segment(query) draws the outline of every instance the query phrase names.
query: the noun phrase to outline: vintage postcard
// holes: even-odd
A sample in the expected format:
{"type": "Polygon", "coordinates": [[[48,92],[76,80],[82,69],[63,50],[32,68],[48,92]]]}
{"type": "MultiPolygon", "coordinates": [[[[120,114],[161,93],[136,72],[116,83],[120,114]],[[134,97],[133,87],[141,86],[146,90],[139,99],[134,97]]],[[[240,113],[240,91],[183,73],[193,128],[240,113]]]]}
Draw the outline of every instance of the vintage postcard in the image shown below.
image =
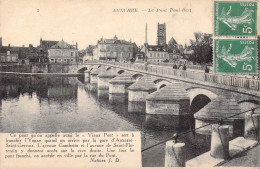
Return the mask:
{"type": "Polygon", "coordinates": [[[260,41],[259,0],[106,0],[0,0],[0,169],[71,169],[99,168],[188,167],[206,168],[219,167],[260,167],[259,155],[260,119],[259,41],[260,41]]]}

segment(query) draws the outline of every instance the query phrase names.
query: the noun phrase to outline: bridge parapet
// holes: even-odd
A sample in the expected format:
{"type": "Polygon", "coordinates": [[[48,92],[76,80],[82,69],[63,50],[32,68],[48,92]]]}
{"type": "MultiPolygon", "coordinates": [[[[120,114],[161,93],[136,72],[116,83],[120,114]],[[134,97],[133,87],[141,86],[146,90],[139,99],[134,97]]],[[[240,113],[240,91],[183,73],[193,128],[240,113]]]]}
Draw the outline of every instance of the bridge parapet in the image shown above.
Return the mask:
{"type": "Polygon", "coordinates": [[[237,87],[241,88],[248,89],[255,91],[260,91],[260,83],[258,79],[251,79],[242,77],[226,75],[216,74],[206,73],[197,71],[172,69],[171,67],[165,67],[153,65],[148,65],[137,63],[131,63],[117,62],[105,61],[101,61],[101,63],[106,64],[122,67],[128,69],[130,69],[134,71],[144,71],[148,73],[155,73],[159,75],[168,76],[168,77],[177,78],[181,80],[192,80],[193,83],[200,82],[212,83],[217,85],[219,84],[227,86],[237,87]]]}

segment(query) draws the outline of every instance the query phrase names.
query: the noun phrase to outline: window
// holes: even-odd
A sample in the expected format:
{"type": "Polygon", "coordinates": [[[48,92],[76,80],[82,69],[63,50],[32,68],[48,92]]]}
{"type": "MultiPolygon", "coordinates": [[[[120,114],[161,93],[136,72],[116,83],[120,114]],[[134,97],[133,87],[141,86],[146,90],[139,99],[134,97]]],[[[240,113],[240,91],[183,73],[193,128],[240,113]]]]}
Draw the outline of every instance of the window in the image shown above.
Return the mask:
{"type": "Polygon", "coordinates": [[[55,60],[53,59],[49,59],[53,62],[55,60]]]}
{"type": "Polygon", "coordinates": [[[160,57],[160,54],[158,52],[157,57],[160,57]]]}
{"type": "Polygon", "coordinates": [[[74,61],[74,59],[71,59],[71,61],[74,61]]]}

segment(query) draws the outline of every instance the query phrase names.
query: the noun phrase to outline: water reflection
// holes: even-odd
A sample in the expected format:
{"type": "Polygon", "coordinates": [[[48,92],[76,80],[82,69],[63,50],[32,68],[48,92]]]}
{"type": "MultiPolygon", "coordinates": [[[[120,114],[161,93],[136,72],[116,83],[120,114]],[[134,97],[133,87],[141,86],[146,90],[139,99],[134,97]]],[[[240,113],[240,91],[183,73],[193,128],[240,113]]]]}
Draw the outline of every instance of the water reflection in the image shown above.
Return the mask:
{"type": "MultiPolygon", "coordinates": [[[[142,148],[150,146],[171,136],[177,132],[185,131],[194,126],[194,119],[189,117],[181,117],[166,115],[145,115],[145,105],[143,104],[128,102],[126,95],[109,95],[107,90],[103,91],[97,90],[97,84],[89,83],[84,76],[79,78],[71,77],[40,77],[11,77],[0,77],[0,132],[68,132],[113,131],[141,131],[142,148]]],[[[192,133],[180,137],[181,141],[185,142],[187,146],[187,158],[189,159],[210,149],[209,148],[210,137],[192,133]]],[[[147,151],[142,154],[142,158],[143,166],[164,166],[164,143],[147,151]]]]}

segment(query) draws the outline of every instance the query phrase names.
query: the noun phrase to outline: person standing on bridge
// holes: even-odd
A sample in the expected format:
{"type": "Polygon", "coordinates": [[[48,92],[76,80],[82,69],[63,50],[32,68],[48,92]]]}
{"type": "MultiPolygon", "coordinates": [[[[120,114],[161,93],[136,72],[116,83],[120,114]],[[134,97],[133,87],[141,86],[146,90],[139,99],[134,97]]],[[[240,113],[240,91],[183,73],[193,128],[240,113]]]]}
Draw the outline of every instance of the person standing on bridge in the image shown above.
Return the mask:
{"type": "Polygon", "coordinates": [[[145,69],[147,72],[148,70],[148,62],[146,62],[144,63],[145,69]]]}
{"type": "Polygon", "coordinates": [[[186,70],[186,64],[183,65],[183,70],[186,70]]]}

